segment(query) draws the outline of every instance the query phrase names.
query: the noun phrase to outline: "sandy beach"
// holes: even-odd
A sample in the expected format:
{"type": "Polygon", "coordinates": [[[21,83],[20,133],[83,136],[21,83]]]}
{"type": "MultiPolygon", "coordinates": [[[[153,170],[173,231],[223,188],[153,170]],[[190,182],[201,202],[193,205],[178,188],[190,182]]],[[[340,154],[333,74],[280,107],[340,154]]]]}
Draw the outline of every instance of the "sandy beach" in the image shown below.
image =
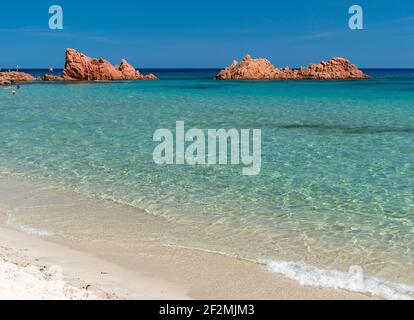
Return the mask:
{"type": "MultiPolygon", "coordinates": [[[[1,179],[0,186],[0,280],[0,299],[200,299],[370,299],[370,296],[341,290],[327,289],[302,285],[281,275],[269,272],[260,264],[206,251],[162,245],[149,240],[138,248],[120,247],[103,238],[95,241],[83,240],[77,237],[70,238],[57,234],[18,223],[11,217],[10,213],[31,215],[40,209],[44,212],[49,211],[55,216],[67,216],[79,214],[81,208],[92,211],[103,210],[104,201],[89,199],[80,199],[78,195],[51,188],[42,188],[38,185],[20,178],[16,179],[8,177],[1,179]]],[[[106,206],[108,211],[117,211],[121,215],[131,209],[116,205],[106,206]]],[[[144,221],[140,219],[141,229],[154,228],[154,219],[148,216],[146,226],[144,221]]],[[[105,212],[101,212],[104,219],[105,212]]]]}

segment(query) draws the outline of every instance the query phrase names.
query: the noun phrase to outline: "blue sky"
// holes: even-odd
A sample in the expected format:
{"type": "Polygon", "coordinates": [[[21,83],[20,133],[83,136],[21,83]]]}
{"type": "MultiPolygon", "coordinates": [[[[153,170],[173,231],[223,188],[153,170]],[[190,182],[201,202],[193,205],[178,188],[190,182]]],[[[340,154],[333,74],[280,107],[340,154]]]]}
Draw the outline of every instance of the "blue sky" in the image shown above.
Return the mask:
{"type": "Polygon", "coordinates": [[[277,66],[300,66],[337,56],[343,56],[362,67],[414,67],[414,1],[408,0],[307,0],[271,1],[257,0],[253,1],[213,0],[200,1],[194,0],[110,1],[66,0],[46,1],[21,0],[17,1],[2,1],[0,24],[0,68],[8,68],[18,64],[22,67],[62,67],[64,62],[64,50],[68,47],[75,48],[91,56],[101,56],[116,64],[121,58],[125,58],[138,68],[163,67],[222,67],[230,63],[232,59],[241,59],[247,52],[256,57],[267,57],[277,66]],[[364,8],[364,31],[351,31],[348,27],[348,8],[355,3],[364,8]],[[48,7],[53,4],[61,5],[64,12],[64,30],[53,31],[48,29],[48,7]]]}

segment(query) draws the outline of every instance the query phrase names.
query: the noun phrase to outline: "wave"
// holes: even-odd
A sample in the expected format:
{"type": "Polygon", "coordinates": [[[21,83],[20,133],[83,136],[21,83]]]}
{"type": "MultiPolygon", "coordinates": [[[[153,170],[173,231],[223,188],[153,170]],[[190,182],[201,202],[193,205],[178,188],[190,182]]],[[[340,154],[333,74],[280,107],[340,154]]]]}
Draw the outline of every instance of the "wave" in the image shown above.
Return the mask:
{"type": "Polygon", "coordinates": [[[329,289],[342,290],[375,296],[389,300],[414,300],[414,286],[403,284],[394,283],[372,277],[364,277],[363,268],[359,266],[351,266],[348,272],[326,269],[317,268],[302,261],[300,262],[249,259],[236,255],[221,251],[191,246],[175,245],[164,245],[168,247],[180,248],[217,254],[262,265],[268,271],[279,274],[297,282],[303,286],[309,286],[325,288],[329,289]]]}
{"type": "Polygon", "coordinates": [[[6,223],[11,226],[18,229],[30,235],[48,237],[53,236],[56,234],[53,232],[48,230],[36,228],[19,223],[18,223],[10,212],[6,213],[7,220],[6,218],[6,223]]]}
{"type": "Polygon", "coordinates": [[[312,286],[335,289],[341,289],[381,297],[388,300],[414,300],[414,286],[403,284],[398,284],[385,281],[375,278],[370,278],[364,277],[362,268],[358,266],[354,266],[350,268],[349,272],[345,272],[334,270],[322,269],[309,265],[304,262],[272,261],[267,260],[262,262],[267,270],[283,275],[290,279],[298,281],[301,285],[312,286]]]}

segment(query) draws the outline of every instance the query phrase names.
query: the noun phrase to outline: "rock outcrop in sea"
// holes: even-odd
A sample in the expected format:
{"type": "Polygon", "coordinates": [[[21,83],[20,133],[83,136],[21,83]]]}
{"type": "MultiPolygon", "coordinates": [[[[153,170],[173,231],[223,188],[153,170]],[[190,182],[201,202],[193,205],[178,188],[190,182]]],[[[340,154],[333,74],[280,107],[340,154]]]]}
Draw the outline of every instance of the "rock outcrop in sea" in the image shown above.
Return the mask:
{"type": "Polygon", "coordinates": [[[21,72],[14,71],[12,72],[0,72],[0,85],[9,85],[21,82],[24,82],[37,81],[38,79],[34,77],[29,74],[21,72]]]}
{"type": "Polygon", "coordinates": [[[0,85],[8,85],[21,82],[38,81],[101,81],[124,80],[157,80],[157,78],[154,74],[143,75],[126,61],[123,59],[119,66],[114,66],[103,58],[95,59],[87,56],[73,49],[66,49],[66,58],[64,70],[61,76],[46,74],[40,78],[36,78],[28,74],[21,72],[0,72],[0,85]]]}
{"type": "Polygon", "coordinates": [[[248,54],[239,64],[235,59],[226,69],[220,71],[215,79],[224,80],[281,80],[285,79],[302,80],[329,80],[352,79],[365,79],[370,77],[362,72],[358,67],[352,64],[346,59],[338,57],[332,59],[328,61],[323,61],[318,64],[313,64],[308,67],[302,67],[298,69],[292,69],[288,67],[284,68],[276,68],[268,59],[254,59],[248,54]]]}
{"type": "MultiPolygon", "coordinates": [[[[66,49],[66,60],[62,78],[66,80],[101,81],[116,80],[157,80],[156,76],[152,74],[147,75],[143,75],[133,67],[132,67],[124,58],[119,66],[114,66],[103,58],[95,59],[89,57],[73,49],[66,49]]],[[[51,79],[50,77],[46,77],[46,79],[51,79]]]]}

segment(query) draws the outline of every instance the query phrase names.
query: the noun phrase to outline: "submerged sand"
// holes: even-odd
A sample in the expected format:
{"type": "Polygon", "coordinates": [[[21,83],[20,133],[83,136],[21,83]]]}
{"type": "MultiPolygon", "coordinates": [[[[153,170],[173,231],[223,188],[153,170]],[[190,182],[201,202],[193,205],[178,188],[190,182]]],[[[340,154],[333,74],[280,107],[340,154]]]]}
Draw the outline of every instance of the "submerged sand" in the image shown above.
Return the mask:
{"type": "Polygon", "coordinates": [[[8,285],[0,285],[0,298],[43,299],[369,299],[367,295],[340,290],[303,286],[297,282],[266,270],[263,265],[254,262],[196,249],[173,246],[159,240],[168,229],[170,222],[147,214],[136,215],[136,224],[128,226],[137,230],[134,241],[141,245],[128,245],[128,238],[121,242],[114,240],[118,230],[129,227],[121,223],[123,218],[136,213],[136,209],[104,201],[90,199],[71,192],[13,177],[2,177],[0,181],[0,282],[8,285]],[[74,229],[74,221],[82,224],[84,228],[74,229]],[[119,221],[118,226],[110,217],[115,213],[119,221]],[[29,292],[24,288],[33,288],[29,292]]]}

